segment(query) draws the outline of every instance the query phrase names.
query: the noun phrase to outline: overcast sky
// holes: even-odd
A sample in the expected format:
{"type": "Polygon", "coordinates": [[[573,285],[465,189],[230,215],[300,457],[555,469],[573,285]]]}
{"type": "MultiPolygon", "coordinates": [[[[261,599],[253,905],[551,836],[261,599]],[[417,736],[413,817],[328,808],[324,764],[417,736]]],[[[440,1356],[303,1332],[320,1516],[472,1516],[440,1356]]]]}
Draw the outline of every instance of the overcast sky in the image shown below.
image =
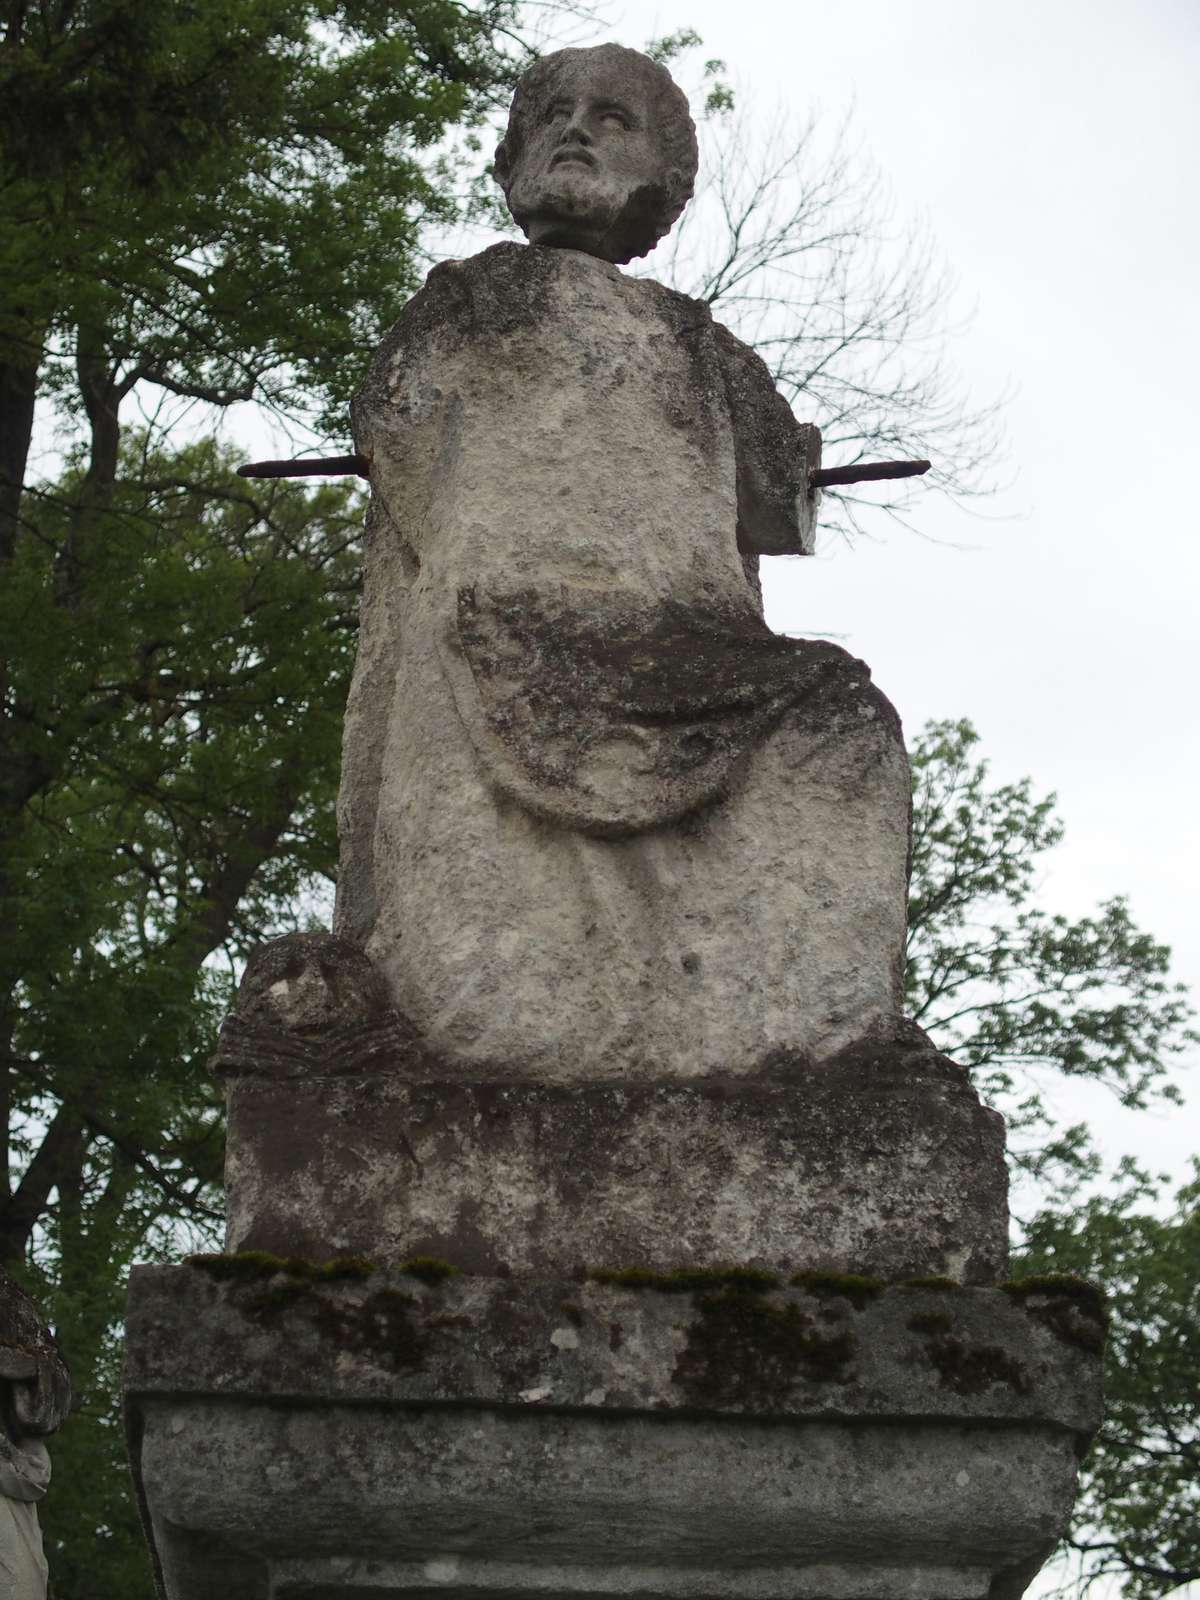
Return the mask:
{"type": "MultiPolygon", "coordinates": [[[[1200,773],[1196,712],[1200,381],[1200,181],[1200,7],[1195,0],[988,0],[843,0],[820,6],[768,0],[666,0],[610,8],[611,37],[632,45],[686,25],[704,35],[704,54],[724,57],[746,104],[767,118],[783,102],[800,118],[815,105],[832,124],[851,104],[859,144],[883,172],[900,212],[926,219],[975,313],[950,353],[980,401],[1013,387],[1006,419],[1013,482],[990,506],[988,520],[932,501],[917,518],[934,543],[896,531],[850,550],[837,543],[813,561],[767,562],[768,617],[779,630],[829,633],[866,660],[912,732],[930,717],[971,717],[999,779],[1029,774],[1057,795],[1068,833],[1044,877],[1043,903],[1079,915],[1111,893],[1127,893],[1139,923],[1175,948],[1178,974],[1200,991],[1200,861],[1195,824],[1200,773]]],[[[1093,1118],[1112,1154],[1128,1148],[1179,1172],[1196,1147],[1197,1112],[1122,1116],[1095,1093],[1069,1097],[1063,1111],[1093,1118]]]]}

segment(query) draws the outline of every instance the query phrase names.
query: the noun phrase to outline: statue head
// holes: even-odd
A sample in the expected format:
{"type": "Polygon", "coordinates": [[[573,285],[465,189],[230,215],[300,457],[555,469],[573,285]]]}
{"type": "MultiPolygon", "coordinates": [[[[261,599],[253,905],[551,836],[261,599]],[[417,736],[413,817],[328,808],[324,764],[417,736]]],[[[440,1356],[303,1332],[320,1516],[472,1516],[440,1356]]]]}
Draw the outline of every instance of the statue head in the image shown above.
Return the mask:
{"type": "Polygon", "coordinates": [[[496,151],[494,171],[512,215],[532,243],[570,247],[620,264],[647,253],[670,229],[692,195],[698,160],[696,136],[686,97],[663,67],[638,51],[610,44],[592,48],[564,49],[540,59],[518,80],[505,137],[496,151]]]}

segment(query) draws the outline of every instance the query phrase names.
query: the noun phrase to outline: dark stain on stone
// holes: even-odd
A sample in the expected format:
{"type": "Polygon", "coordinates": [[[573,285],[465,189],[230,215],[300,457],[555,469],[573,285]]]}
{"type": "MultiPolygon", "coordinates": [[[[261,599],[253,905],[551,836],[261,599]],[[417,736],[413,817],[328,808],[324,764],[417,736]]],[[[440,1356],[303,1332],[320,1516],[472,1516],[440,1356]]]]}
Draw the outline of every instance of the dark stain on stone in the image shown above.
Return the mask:
{"type": "Polygon", "coordinates": [[[908,1330],[933,1336],[937,1336],[949,1333],[953,1325],[953,1319],[945,1312],[930,1311],[914,1315],[907,1322],[908,1330]]]}
{"type": "Polygon", "coordinates": [[[1071,1274],[1055,1274],[1032,1275],[1008,1281],[999,1286],[1003,1292],[1018,1302],[1027,1302],[1030,1296],[1055,1296],[1075,1301],[1103,1325],[1107,1325],[1107,1298],[1103,1289],[1087,1280],[1071,1274]]]}
{"type": "Polygon", "coordinates": [[[1097,1319],[1080,1304],[1064,1298],[1026,1299],[1024,1306],[1027,1315],[1047,1328],[1062,1342],[1091,1354],[1099,1355],[1104,1351],[1106,1336],[1106,1323],[1097,1319]]]}
{"type": "Polygon", "coordinates": [[[827,1333],[814,1325],[814,1318],[793,1302],[778,1303],[757,1294],[729,1290],[700,1297],[697,1317],[688,1331],[688,1342],[674,1370],[673,1381],[689,1405],[707,1408],[715,1407],[767,1411],[774,1410],[799,1382],[845,1384],[852,1379],[856,1340],[846,1328],[827,1333]]]}
{"type": "Polygon", "coordinates": [[[285,1280],[252,1292],[235,1291],[232,1302],[243,1314],[273,1330],[287,1313],[302,1317],[311,1324],[323,1342],[337,1351],[348,1351],[394,1370],[421,1366],[429,1341],[428,1332],[413,1318],[414,1299],[395,1288],[380,1288],[362,1301],[329,1298],[304,1282],[285,1280]]]}
{"type": "Polygon", "coordinates": [[[938,1372],[941,1385],[961,1395],[977,1395],[995,1384],[1002,1383],[1021,1395],[1028,1393],[1032,1385],[1021,1364],[999,1345],[972,1345],[962,1339],[946,1333],[940,1333],[928,1341],[924,1347],[926,1357],[938,1372]]]}

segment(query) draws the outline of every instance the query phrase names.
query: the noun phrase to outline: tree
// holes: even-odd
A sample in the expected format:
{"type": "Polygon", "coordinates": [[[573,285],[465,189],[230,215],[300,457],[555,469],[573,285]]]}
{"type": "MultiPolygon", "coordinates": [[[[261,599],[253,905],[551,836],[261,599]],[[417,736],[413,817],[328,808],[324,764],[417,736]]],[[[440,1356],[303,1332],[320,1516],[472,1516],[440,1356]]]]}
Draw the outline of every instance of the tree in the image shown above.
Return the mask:
{"type": "MultiPolygon", "coordinates": [[[[931,459],[927,477],[825,492],[821,520],[824,531],[854,537],[885,517],[911,528],[911,506],[931,489],[961,502],[994,491],[1002,400],[972,405],[944,357],[955,287],[928,234],[917,225],[897,226],[881,177],[853,151],[848,120],[830,133],[813,114],[799,121],[783,112],[764,128],[739,108],[720,60],[705,61],[693,104],[703,107],[702,173],[696,197],[644,270],[712,307],[715,315],[765,359],[780,390],[803,418],[821,426],[827,463],[840,465],[873,459],[931,459]]],[[[672,63],[702,43],[693,30],[682,30],[647,46],[658,59],[672,63]]]]}
{"type": "Polygon", "coordinates": [[[1062,835],[1052,796],[1037,797],[1030,780],[992,786],[969,722],[929,724],[914,742],[914,824],[907,977],[908,1007],[942,1049],[969,1068],[983,1097],[1007,1112],[1012,1163],[1038,1198],[1030,1215],[1017,1219],[1017,1273],[1068,1273],[1094,1280],[1108,1292],[1111,1315],[1105,1374],[1107,1413],[1098,1441],[1081,1467],[1080,1493],[1066,1545],[1080,1593],[1099,1576],[1116,1577],[1131,1600],[1151,1600],[1200,1575],[1200,1317],[1200,1181],[1180,1191],[1173,1216],[1155,1209],[1157,1189],[1127,1160],[1098,1192],[1101,1166],[1084,1126],[1056,1127],[1042,1087],[1050,1073],[1094,1080],[1132,1109],[1182,1098],[1168,1074],[1198,1042],[1184,988],[1170,979],[1169,950],[1138,930],[1120,897],[1075,921],[1045,912],[1034,903],[1038,868],[1062,835]]]}
{"type": "Polygon", "coordinates": [[[179,1229],[213,1229],[221,1155],[220,1121],[203,1066],[239,955],[299,915],[314,876],[331,872],[339,722],[352,647],[358,507],[345,487],[249,489],[215,447],[169,434],[181,407],[225,408],[249,399],[316,428],[341,415],[365,354],[417,283],[420,229],[451,210],[434,149],[449,125],[479,116],[513,74],[508,1],[226,0],[212,5],[116,0],[2,0],[0,19],[0,633],[8,646],[0,677],[0,1123],[10,1179],[0,1200],[0,1247],[56,1322],[82,1404],[58,1445],[60,1488],[48,1506],[48,1534],[60,1596],[149,1594],[148,1571],[128,1498],[113,1400],[123,1275],[131,1257],[179,1246],[179,1229]],[[55,482],[31,482],[30,452],[36,411],[77,441],[55,482]]]}
{"type": "Polygon", "coordinates": [[[124,1276],[131,1258],[180,1250],[179,1227],[211,1231],[218,1221],[221,1139],[218,1097],[204,1068],[229,991],[230,963],[301,912],[310,877],[329,870],[344,688],[354,643],[346,622],[357,584],[357,507],[341,486],[306,494],[289,485],[247,495],[210,444],[166,456],[139,454],[136,477],[113,484],[102,545],[90,564],[86,606],[61,607],[52,569],[74,506],[72,475],[60,482],[61,499],[39,501],[0,598],[0,629],[22,643],[9,680],[30,741],[68,742],[64,768],[31,799],[13,860],[22,870],[26,893],[13,897],[10,930],[24,957],[9,1063],[14,1152],[22,1173],[2,1216],[9,1254],[26,1261],[63,1341],[83,1408],[58,1445],[59,1479],[72,1487],[49,1503],[47,1529],[60,1593],[137,1594],[129,1574],[145,1561],[126,1494],[115,1403],[124,1276]]]}
{"type": "Polygon", "coordinates": [[[913,743],[914,817],[906,980],[907,1008],[943,1049],[969,1069],[982,1095],[1005,1111],[1010,1131],[1010,1152],[1017,1168],[1044,1182],[1071,1181],[1095,1171],[1084,1128],[1055,1128],[1040,1085],[1049,1073],[1094,1080],[1112,1090],[1123,1106],[1140,1110],[1157,1098],[1180,1102],[1171,1072],[1198,1041],[1185,988],[1170,977],[1170,950],[1136,927],[1123,897],[1112,897],[1089,916],[1074,921],[1036,906],[1035,891],[1041,859],[1063,836],[1053,795],[1036,798],[1031,779],[991,787],[987,763],[974,757],[978,736],[968,721],[930,723],[913,743]]]}
{"type": "Polygon", "coordinates": [[[1117,1175],[1115,1188],[1068,1209],[1044,1209],[1027,1226],[1020,1270],[1076,1273],[1090,1278],[1107,1289],[1110,1313],[1105,1376],[1106,1415],[1098,1438],[1081,1470],[1081,1490],[1066,1544],[1075,1589],[1085,1592],[1097,1578],[1115,1578],[1130,1600],[1153,1600],[1200,1578],[1200,1177],[1179,1191],[1172,1213],[1163,1216],[1157,1187],[1128,1162],[1117,1175]]]}

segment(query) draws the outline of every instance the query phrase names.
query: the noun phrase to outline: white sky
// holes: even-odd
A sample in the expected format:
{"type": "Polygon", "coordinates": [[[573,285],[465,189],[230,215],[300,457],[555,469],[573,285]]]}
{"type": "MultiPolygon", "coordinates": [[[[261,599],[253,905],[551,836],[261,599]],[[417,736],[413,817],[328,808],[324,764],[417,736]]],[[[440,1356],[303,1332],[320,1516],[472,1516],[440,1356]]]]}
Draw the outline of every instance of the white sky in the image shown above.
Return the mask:
{"type": "MultiPolygon", "coordinates": [[[[1178,975],[1200,993],[1200,862],[1195,821],[1200,768],[1196,717],[1200,372],[1200,7],[1195,0],[910,0],[843,0],[805,7],[773,0],[679,0],[618,4],[606,34],[630,45],[692,25],[737,81],[741,102],[769,117],[780,104],[835,120],[852,104],[857,141],[886,177],[899,211],[926,219],[976,314],[949,352],[980,401],[1015,388],[1005,420],[1014,478],[984,519],[931,501],[916,520],[934,542],[881,528],[882,542],[832,547],[814,561],[765,562],[769,620],[779,630],[830,633],[866,661],[912,732],[929,717],[970,717],[1000,780],[1031,773],[1041,789],[1055,789],[1068,832],[1044,879],[1043,904],[1080,915],[1111,893],[1128,893],[1139,924],[1174,947],[1178,975]]],[[[1105,1095],[1081,1091],[1060,1102],[1071,1119],[1091,1116],[1105,1146],[1180,1172],[1199,1141],[1195,1111],[1122,1115],[1105,1095]]]]}

